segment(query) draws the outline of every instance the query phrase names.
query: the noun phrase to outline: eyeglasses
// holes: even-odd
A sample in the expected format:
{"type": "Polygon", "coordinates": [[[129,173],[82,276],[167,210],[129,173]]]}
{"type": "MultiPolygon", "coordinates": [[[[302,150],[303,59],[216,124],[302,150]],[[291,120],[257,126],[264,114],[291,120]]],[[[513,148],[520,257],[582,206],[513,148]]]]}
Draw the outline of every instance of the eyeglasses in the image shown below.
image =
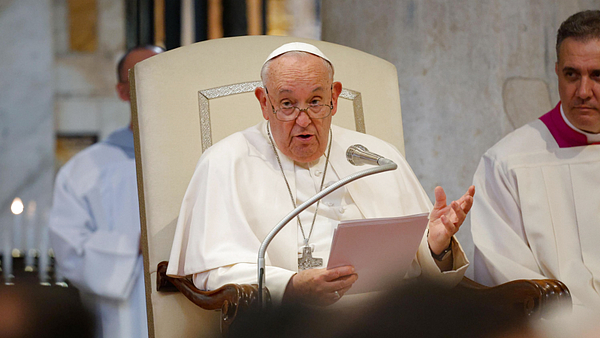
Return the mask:
{"type": "Polygon", "coordinates": [[[266,92],[274,114],[277,119],[283,122],[287,122],[292,121],[297,119],[301,112],[305,112],[310,118],[317,119],[323,119],[327,117],[331,114],[333,108],[332,99],[329,105],[325,104],[317,104],[309,103],[308,107],[302,109],[296,106],[287,105],[279,108],[275,109],[270,99],[270,96],[265,86],[266,92]]]}

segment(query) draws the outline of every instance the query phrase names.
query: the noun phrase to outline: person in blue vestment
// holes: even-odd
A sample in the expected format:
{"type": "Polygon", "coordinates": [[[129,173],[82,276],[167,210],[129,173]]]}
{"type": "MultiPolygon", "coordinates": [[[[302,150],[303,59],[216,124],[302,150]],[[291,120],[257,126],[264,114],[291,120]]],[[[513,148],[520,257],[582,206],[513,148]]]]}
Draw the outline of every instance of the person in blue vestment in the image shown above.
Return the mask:
{"type": "MultiPolygon", "coordinates": [[[[97,337],[148,337],[142,258],[140,248],[140,227],[133,136],[131,125],[115,131],[104,140],[80,152],[63,166],[56,177],[53,202],[49,223],[50,242],[55,253],[58,269],[80,292],[83,302],[93,310],[97,317],[97,337]]],[[[118,82],[115,88],[122,101],[129,101],[129,89],[128,72],[136,63],[160,53],[162,49],[155,46],[140,46],[129,50],[120,60],[117,67],[118,82]]]]}

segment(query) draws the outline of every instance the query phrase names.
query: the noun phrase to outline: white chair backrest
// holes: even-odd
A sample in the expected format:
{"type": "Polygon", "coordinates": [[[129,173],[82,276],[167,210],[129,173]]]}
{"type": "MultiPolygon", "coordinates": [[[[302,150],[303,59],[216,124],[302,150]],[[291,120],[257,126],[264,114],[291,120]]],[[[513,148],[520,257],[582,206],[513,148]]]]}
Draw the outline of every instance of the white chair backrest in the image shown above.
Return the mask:
{"type": "Polygon", "coordinates": [[[218,328],[218,313],[199,309],[180,294],[158,293],[155,285],[157,263],[168,260],[181,202],[198,160],[204,149],[228,135],[254,125],[263,119],[260,107],[253,93],[255,86],[260,85],[260,67],[270,52],[284,43],[298,41],[312,43],[322,50],[332,61],[335,71],[334,79],[341,82],[344,88],[337,113],[333,120],[334,124],[372,134],[391,143],[404,153],[399,91],[396,68],[389,62],[354,49],[326,42],[287,37],[261,36],[247,36],[201,42],[160,54],[137,64],[132,73],[132,106],[136,143],[136,156],[143,246],[150,332],[151,336],[170,337],[212,335],[218,328]]]}

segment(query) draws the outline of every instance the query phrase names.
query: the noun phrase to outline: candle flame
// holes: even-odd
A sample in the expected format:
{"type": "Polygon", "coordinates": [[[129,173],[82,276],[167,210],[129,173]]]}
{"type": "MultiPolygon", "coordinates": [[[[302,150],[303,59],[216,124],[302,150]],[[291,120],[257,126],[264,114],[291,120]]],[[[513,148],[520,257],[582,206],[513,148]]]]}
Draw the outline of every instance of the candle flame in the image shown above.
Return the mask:
{"type": "Polygon", "coordinates": [[[18,215],[22,213],[24,209],[24,206],[22,200],[18,197],[14,199],[11,205],[11,210],[13,214],[18,215]]]}

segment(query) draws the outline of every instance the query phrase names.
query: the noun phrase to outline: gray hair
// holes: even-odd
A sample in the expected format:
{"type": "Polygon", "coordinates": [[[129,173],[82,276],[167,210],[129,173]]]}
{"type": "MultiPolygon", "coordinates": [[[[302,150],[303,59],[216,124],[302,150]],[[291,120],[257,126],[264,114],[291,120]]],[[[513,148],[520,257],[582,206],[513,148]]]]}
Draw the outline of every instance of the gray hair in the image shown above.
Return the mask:
{"type": "Polygon", "coordinates": [[[557,34],[556,51],[558,61],[560,46],[566,38],[572,38],[576,40],[585,42],[594,39],[600,40],[600,10],[586,10],[573,14],[561,24],[557,34]]]}
{"type": "MultiPolygon", "coordinates": [[[[264,88],[266,88],[266,84],[269,80],[270,68],[272,61],[277,59],[285,55],[296,56],[294,57],[302,58],[308,56],[317,56],[308,52],[298,51],[290,51],[267,61],[263,66],[261,70],[261,78],[264,88]]],[[[329,78],[333,82],[334,71],[333,67],[330,62],[320,57],[319,57],[323,62],[328,72],[329,78]]]]}

